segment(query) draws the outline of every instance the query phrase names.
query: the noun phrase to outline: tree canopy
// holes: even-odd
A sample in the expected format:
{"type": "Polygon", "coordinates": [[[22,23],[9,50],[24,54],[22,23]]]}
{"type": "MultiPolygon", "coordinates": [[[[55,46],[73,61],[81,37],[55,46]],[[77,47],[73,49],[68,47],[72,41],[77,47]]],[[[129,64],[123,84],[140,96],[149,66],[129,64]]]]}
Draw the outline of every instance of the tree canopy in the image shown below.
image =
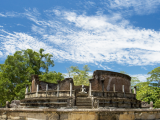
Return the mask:
{"type": "MultiPolygon", "coordinates": [[[[0,104],[1,102],[3,106],[4,105],[6,101],[10,101],[14,99],[22,99],[24,98],[25,86],[31,84],[31,75],[34,74],[40,75],[42,77],[42,81],[47,75],[49,70],[49,66],[54,66],[54,61],[50,58],[54,57],[51,54],[47,53],[48,54],[43,53],[44,51],[44,49],[40,49],[39,52],[33,51],[32,49],[29,49],[25,50],[17,51],[13,54],[15,55],[8,55],[6,60],[5,60],[4,64],[0,64],[0,94],[1,92],[0,104]]],[[[60,73],[52,72],[48,76],[49,76],[52,74],[56,75],[58,79],[58,74],[61,78],[62,75],[60,73]]]]}
{"type": "Polygon", "coordinates": [[[73,77],[74,84],[77,85],[83,85],[81,84],[85,85],[89,85],[89,80],[88,79],[92,77],[88,75],[90,74],[87,72],[91,71],[89,67],[87,66],[89,65],[84,65],[83,68],[83,70],[81,70],[77,67],[79,66],[72,66],[67,69],[69,76],[69,77],[73,77]]]}
{"type": "Polygon", "coordinates": [[[159,88],[160,82],[160,67],[158,67],[154,69],[148,73],[148,74],[151,76],[146,79],[151,82],[157,82],[155,83],[150,83],[154,85],[154,86],[158,86],[159,88]]]}
{"type": "Polygon", "coordinates": [[[64,75],[63,77],[62,73],[58,72],[58,73],[54,71],[50,71],[52,72],[41,74],[43,75],[39,75],[39,79],[42,81],[52,83],[57,83],[57,80],[63,80],[64,79],[64,75]]]}

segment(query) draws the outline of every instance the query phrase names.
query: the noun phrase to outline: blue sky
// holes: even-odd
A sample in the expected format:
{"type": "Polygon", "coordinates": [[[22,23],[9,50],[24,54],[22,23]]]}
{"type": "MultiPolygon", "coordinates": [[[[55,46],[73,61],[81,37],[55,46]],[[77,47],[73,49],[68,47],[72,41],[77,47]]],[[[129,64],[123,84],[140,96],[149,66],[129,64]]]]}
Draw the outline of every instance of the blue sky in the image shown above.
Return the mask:
{"type": "Polygon", "coordinates": [[[66,67],[77,66],[81,69],[86,64],[91,68],[92,72],[95,70],[106,70],[118,72],[123,70],[132,76],[137,76],[142,82],[148,77],[147,73],[153,69],[159,66],[160,62],[160,1],[158,0],[94,0],[90,1],[86,0],[33,0],[22,1],[20,0],[12,1],[10,0],[0,1],[0,64],[4,63],[7,55],[13,55],[15,51],[29,48],[38,51],[42,48],[48,53],[52,54],[55,66],[49,70],[65,73],[67,73],[66,67]]]}

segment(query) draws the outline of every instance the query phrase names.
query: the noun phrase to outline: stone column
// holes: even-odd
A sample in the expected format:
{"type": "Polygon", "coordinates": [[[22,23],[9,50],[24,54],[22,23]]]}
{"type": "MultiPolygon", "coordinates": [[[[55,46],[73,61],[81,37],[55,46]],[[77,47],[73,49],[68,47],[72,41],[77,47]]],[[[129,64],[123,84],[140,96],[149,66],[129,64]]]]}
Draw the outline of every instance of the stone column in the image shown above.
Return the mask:
{"type": "Polygon", "coordinates": [[[115,92],[115,84],[113,84],[113,92],[115,92]]]}
{"type": "Polygon", "coordinates": [[[134,86],[134,94],[136,94],[136,86],[134,86]]]}
{"type": "Polygon", "coordinates": [[[91,81],[94,79],[89,79],[89,85],[90,83],[89,88],[89,94],[90,98],[92,95],[91,91],[92,91],[91,87],[92,88],[91,84],[92,86],[91,81]]]}
{"type": "Polygon", "coordinates": [[[26,87],[26,95],[28,92],[28,84],[26,87]]]}
{"type": "Polygon", "coordinates": [[[6,108],[9,108],[9,101],[6,101],[6,108]]]}
{"type": "Polygon", "coordinates": [[[46,93],[48,90],[48,84],[46,84],[46,93]]]}
{"type": "Polygon", "coordinates": [[[72,85],[73,81],[74,80],[70,79],[70,97],[72,97],[72,85]]]}
{"type": "Polygon", "coordinates": [[[122,85],[122,91],[124,94],[124,85],[122,85]]]}
{"type": "Polygon", "coordinates": [[[154,102],[150,101],[150,109],[153,109],[153,103],[154,102]]]}
{"type": "Polygon", "coordinates": [[[91,100],[91,104],[93,110],[94,107],[94,97],[92,95],[91,100]]]}
{"type": "Polygon", "coordinates": [[[46,86],[46,97],[47,97],[48,85],[47,83],[46,86]]]}
{"type": "Polygon", "coordinates": [[[57,83],[57,97],[59,97],[59,92],[60,80],[58,80],[57,83]]]}
{"type": "Polygon", "coordinates": [[[39,85],[37,85],[36,96],[37,97],[38,97],[39,85]]]}

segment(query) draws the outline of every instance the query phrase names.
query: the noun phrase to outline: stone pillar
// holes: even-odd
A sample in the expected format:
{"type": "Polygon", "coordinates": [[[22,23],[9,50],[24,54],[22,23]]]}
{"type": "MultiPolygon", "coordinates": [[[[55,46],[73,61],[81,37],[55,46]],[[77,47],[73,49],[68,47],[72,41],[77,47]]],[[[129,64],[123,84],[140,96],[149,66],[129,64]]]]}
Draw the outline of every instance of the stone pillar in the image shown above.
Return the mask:
{"type": "Polygon", "coordinates": [[[94,97],[92,95],[91,100],[91,104],[93,110],[94,107],[94,97]]]}
{"type": "Polygon", "coordinates": [[[9,101],[6,101],[6,108],[9,108],[9,101]]]}
{"type": "Polygon", "coordinates": [[[48,90],[48,84],[46,84],[46,93],[48,90]]]}
{"type": "Polygon", "coordinates": [[[28,85],[26,85],[26,95],[28,92],[28,85]]]}
{"type": "Polygon", "coordinates": [[[136,86],[134,86],[134,94],[136,94],[136,86]]]}
{"type": "Polygon", "coordinates": [[[72,97],[72,85],[73,81],[74,80],[70,79],[70,97],[72,97]]]}
{"type": "Polygon", "coordinates": [[[47,83],[46,86],[46,97],[47,97],[48,85],[47,83]]]}
{"type": "Polygon", "coordinates": [[[115,92],[115,84],[113,84],[113,92],[115,92]]]}
{"type": "Polygon", "coordinates": [[[37,85],[36,97],[38,97],[39,85],[37,85]]]}
{"type": "Polygon", "coordinates": [[[150,101],[150,109],[153,109],[153,103],[154,102],[150,101]]]}
{"type": "Polygon", "coordinates": [[[59,97],[59,92],[60,80],[58,80],[57,83],[57,97],[59,97]]]}
{"type": "Polygon", "coordinates": [[[122,85],[122,91],[124,94],[124,85],[122,85]]]}
{"type": "Polygon", "coordinates": [[[89,88],[89,94],[90,98],[92,95],[91,91],[92,93],[92,86],[91,81],[94,79],[89,79],[89,85],[90,83],[89,88]]]}

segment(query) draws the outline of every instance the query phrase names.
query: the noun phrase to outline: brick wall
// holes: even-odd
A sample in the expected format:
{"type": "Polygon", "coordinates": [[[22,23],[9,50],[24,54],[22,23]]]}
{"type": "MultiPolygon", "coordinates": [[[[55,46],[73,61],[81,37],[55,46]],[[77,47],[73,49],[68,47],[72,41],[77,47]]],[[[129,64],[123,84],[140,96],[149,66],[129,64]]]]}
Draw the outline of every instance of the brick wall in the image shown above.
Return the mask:
{"type": "Polygon", "coordinates": [[[113,91],[113,84],[115,84],[115,90],[119,92],[122,92],[122,85],[124,85],[124,88],[125,92],[129,92],[129,89],[131,77],[127,75],[119,73],[109,71],[97,70],[95,71],[94,71],[92,83],[92,90],[97,90],[102,91],[102,84],[101,80],[104,80],[104,91],[113,91]]]}
{"type": "Polygon", "coordinates": [[[72,91],[74,89],[74,85],[73,80],[72,78],[66,78],[62,81],[60,81],[60,88],[58,89],[63,90],[70,90],[70,80],[72,83],[72,91]]]}

